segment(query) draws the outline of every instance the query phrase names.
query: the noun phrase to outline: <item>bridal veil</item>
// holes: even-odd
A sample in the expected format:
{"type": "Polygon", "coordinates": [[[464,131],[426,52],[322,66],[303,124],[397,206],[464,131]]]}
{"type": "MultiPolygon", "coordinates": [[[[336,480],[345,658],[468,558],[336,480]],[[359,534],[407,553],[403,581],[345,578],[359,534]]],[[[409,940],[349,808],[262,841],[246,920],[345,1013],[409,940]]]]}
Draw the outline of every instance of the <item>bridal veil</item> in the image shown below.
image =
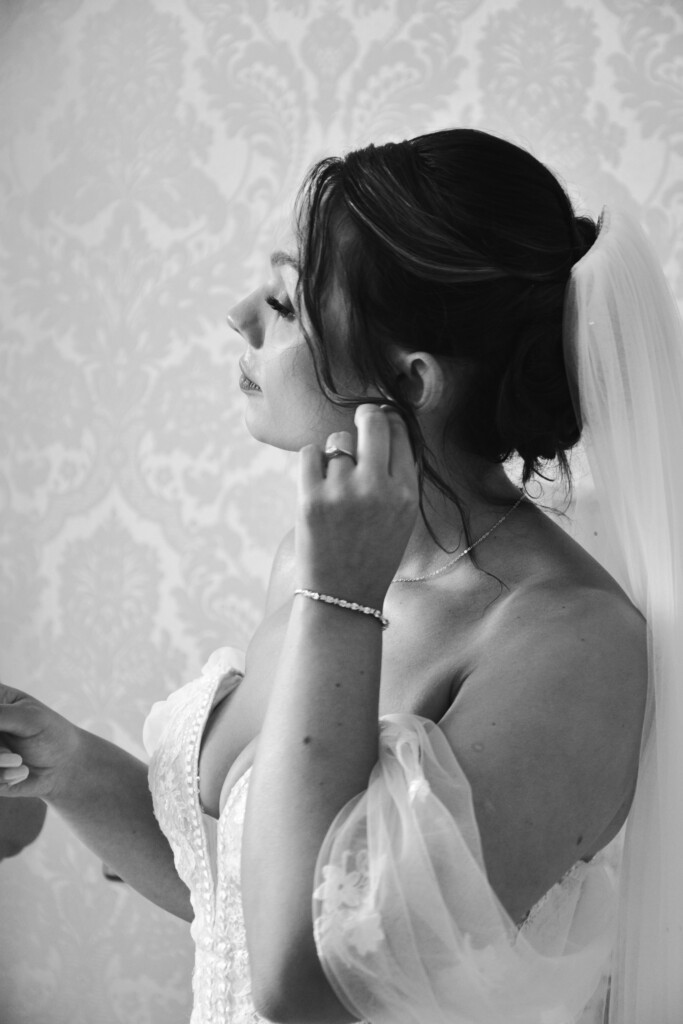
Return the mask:
{"type": "Polygon", "coordinates": [[[627,824],[618,900],[618,928],[611,987],[610,1024],[679,1024],[683,1016],[683,335],[678,311],[654,252],[641,229],[624,214],[605,212],[597,241],[573,269],[566,299],[566,363],[584,426],[584,440],[600,513],[619,581],[648,620],[649,690],[637,788],[627,824]]]}

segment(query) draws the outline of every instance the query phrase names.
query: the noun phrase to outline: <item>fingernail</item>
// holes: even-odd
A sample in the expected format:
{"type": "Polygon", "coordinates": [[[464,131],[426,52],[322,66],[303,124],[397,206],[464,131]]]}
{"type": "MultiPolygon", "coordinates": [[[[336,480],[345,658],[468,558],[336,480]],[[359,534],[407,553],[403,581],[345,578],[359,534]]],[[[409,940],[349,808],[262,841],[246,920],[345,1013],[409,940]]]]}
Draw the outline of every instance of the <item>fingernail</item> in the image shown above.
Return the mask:
{"type": "Polygon", "coordinates": [[[20,766],[22,762],[22,758],[19,754],[10,752],[0,753],[0,767],[5,767],[7,768],[20,766]]]}
{"type": "Polygon", "coordinates": [[[21,769],[14,769],[15,772],[19,772],[19,774],[5,775],[5,781],[10,785],[14,785],[27,779],[30,773],[26,766],[21,769]]]}
{"type": "Polygon", "coordinates": [[[404,416],[400,410],[395,406],[385,405],[381,405],[380,408],[386,415],[394,415],[404,426],[406,422],[404,416]]]}

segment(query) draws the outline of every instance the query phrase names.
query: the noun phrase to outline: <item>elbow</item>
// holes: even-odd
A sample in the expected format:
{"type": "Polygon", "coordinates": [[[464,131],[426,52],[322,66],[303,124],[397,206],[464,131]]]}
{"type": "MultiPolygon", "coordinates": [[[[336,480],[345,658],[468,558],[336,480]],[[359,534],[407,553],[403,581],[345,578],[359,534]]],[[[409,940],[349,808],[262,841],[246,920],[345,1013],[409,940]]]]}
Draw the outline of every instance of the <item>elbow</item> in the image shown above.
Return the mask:
{"type": "Polygon", "coordinates": [[[249,918],[249,902],[245,903],[246,934],[251,986],[251,1000],[257,1015],[276,1024],[349,1024],[357,1019],[339,1001],[329,983],[318,955],[311,922],[307,915],[277,914],[256,914],[249,918]]]}
{"type": "Polygon", "coordinates": [[[309,1007],[311,1000],[311,988],[308,980],[292,971],[284,973],[279,976],[268,976],[263,971],[256,975],[252,974],[252,988],[251,995],[254,1008],[258,1015],[273,1024],[307,1024],[308,1020],[323,1023],[319,1013],[310,1014],[309,1007]]]}
{"type": "Polygon", "coordinates": [[[311,936],[305,926],[300,928],[297,921],[290,919],[287,926],[271,918],[266,922],[259,916],[250,928],[247,919],[247,942],[251,981],[251,999],[256,1013],[261,1017],[276,1024],[306,1024],[308,1017],[306,1011],[310,993],[315,986],[314,967],[320,968],[311,936]]]}
{"type": "Polygon", "coordinates": [[[252,986],[251,997],[256,1013],[273,1024],[347,1024],[354,1019],[339,1003],[330,988],[318,963],[309,968],[299,962],[284,968],[280,971],[252,970],[252,986]]]}
{"type": "Polygon", "coordinates": [[[252,987],[251,997],[254,1010],[259,1017],[274,1024],[298,1024],[291,1002],[280,992],[252,987]]]}

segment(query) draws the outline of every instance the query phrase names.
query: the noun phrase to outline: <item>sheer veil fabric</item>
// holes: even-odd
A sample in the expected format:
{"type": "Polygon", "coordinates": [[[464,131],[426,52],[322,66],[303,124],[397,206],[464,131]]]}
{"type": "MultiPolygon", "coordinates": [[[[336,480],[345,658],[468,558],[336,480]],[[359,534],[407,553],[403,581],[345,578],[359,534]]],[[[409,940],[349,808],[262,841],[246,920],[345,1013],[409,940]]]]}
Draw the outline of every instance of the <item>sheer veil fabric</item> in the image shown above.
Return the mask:
{"type": "Polygon", "coordinates": [[[386,715],[380,722],[380,756],[365,792],[342,809],[327,834],[319,855],[314,903],[315,938],[321,963],[338,998],[358,1020],[383,1024],[601,1024],[604,1001],[600,985],[614,940],[615,878],[606,851],[588,863],[580,862],[535,906],[520,929],[511,920],[488,882],[469,783],[439,726],[412,714],[386,715]]]}
{"type": "Polygon", "coordinates": [[[653,250],[640,228],[622,212],[604,212],[597,242],[573,268],[566,303],[566,361],[584,428],[584,442],[601,518],[609,541],[611,569],[648,622],[649,662],[649,692],[637,788],[627,825],[618,901],[618,929],[611,985],[610,1024],[680,1024],[683,1014],[683,523],[683,329],[678,310],[653,250]]]}

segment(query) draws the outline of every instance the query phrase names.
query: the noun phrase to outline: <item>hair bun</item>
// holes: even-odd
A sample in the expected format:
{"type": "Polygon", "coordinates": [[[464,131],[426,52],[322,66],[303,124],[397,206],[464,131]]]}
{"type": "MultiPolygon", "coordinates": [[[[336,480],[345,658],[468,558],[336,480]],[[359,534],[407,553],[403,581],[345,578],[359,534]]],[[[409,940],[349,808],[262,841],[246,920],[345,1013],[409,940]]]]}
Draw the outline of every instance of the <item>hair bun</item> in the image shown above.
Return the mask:
{"type": "Polygon", "coordinates": [[[592,218],[582,215],[574,217],[574,221],[577,238],[577,253],[576,260],[581,259],[592,246],[596,240],[598,233],[598,227],[596,222],[592,218]]]}
{"type": "Polygon", "coordinates": [[[557,313],[553,318],[533,322],[520,328],[516,344],[500,381],[496,414],[496,425],[499,436],[502,456],[516,451],[524,462],[523,481],[539,470],[541,462],[558,459],[562,464],[565,460],[564,453],[579,441],[580,428],[573,405],[563,358],[561,313],[557,313]]]}

